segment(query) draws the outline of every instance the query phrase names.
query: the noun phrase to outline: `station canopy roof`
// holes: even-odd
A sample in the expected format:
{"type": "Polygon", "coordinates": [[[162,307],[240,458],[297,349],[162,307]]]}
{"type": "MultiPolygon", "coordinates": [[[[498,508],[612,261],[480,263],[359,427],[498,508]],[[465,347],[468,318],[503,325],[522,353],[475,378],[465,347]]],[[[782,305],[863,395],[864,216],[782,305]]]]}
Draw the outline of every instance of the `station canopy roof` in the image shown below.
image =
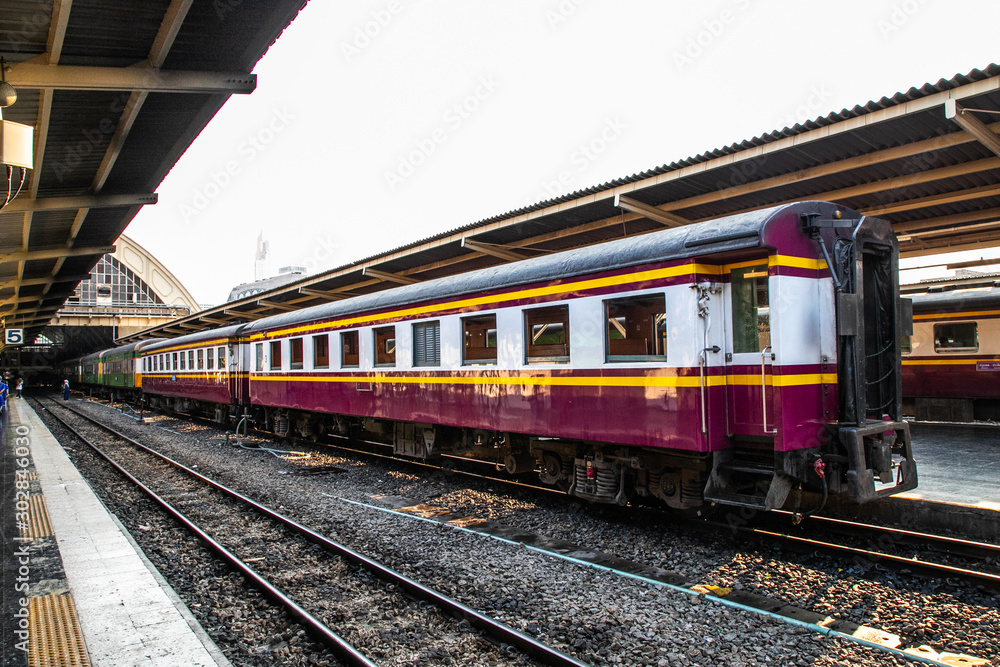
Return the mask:
{"type": "MultiPolygon", "coordinates": [[[[306,0],[274,0],[247,2],[226,0],[13,0],[0,3],[0,53],[6,62],[5,78],[17,90],[17,102],[2,110],[4,120],[34,127],[33,168],[28,171],[19,195],[0,211],[0,314],[7,328],[25,328],[25,341],[30,342],[116,240],[143,205],[156,203],[155,188],[231,94],[251,93],[257,83],[252,68],[304,5],[306,0]]],[[[19,168],[12,173],[15,191],[21,178],[19,168]]]]}
{"type": "Polygon", "coordinates": [[[271,290],[234,301],[128,337],[127,341],[156,336],[174,336],[199,329],[253,319],[393,287],[656,230],[807,199],[829,200],[890,221],[897,233],[903,258],[1000,245],[1000,67],[994,65],[945,79],[748,140],[484,220],[271,290]]]}

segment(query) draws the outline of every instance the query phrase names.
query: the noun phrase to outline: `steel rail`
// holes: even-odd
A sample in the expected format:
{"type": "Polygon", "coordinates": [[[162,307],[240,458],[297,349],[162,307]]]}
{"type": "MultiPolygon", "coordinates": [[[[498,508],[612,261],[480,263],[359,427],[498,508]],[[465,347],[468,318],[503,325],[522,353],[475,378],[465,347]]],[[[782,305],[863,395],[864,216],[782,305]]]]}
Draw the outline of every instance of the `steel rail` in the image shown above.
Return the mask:
{"type": "Polygon", "coordinates": [[[719,527],[728,530],[784,542],[808,551],[820,551],[840,556],[849,555],[873,564],[890,564],[896,567],[919,571],[938,577],[955,577],[986,585],[1000,591],[1000,575],[987,573],[880,552],[790,535],[786,533],[750,527],[740,527],[714,522],[705,522],[706,525],[719,527]]]}
{"type": "Polygon", "coordinates": [[[414,597],[426,601],[484,631],[491,637],[516,647],[529,656],[554,667],[589,667],[591,666],[481,613],[464,604],[426,586],[346,546],[336,542],[218,482],[214,481],[77,410],[58,404],[108,432],[157,457],[182,471],[293,530],[308,540],[368,570],[381,579],[400,586],[414,597]]]}
{"type": "MultiPolygon", "coordinates": [[[[961,578],[986,585],[1000,591],[1000,575],[982,572],[864,549],[796,536],[774,530],[685,519],[693,527],[712,526],[742,533],[755,535],[794,544],[800,549],[818,550],[835,555],[849,555],[874,563],[888,564],[898,568],[906,568],[933,576],[961,578]]],[[[1000,553],[1000,546],[990,544],[864,524],[858,524],[828,517],[812,516],[810,521],[827,523],[831,525],[848,526],[895,535],[911,541],[922,539],[928,542],[946,544],[994,556],[1000,553]]],[[[434,469],[445,469],[440,466],[330,443],[314,443],[354,453],[434,469]]],[[[452,469],[454,473],[512,485],[522,486],[535,490],[566,495],[557,490],[493,476],[452,469]]],[[[383,443],[364,441],[374,445],[387,446],[383,443]]],[[[776,509],[773,514],[791,514],[776,509]]],[[[345,440],[345,436],[334,436],[345,440]]]]}
{"type": "MultiPolygon", "coordinates": [[[[182,513],[132,475],[108,455],[53,411],[46,408],[46,412],[59,422],[82,442],[86,444],[131,482],[146,494],[176,520],[183,525],[232,567],[244,575],[267,596],[290,612],[290,614],[305,626],[312,636],[329,646],[336,656],[349,665],[363,667],[377,667],[370,660],[333,630],[295,602],[195,524],[182,513]]],[[[68,407],[69,412],[80,413],[68,407]]]]}
{"type": "MultiPolygon", "coordinates": [[[[809,522],[824,524],[839,532],[863,531],[878,535],[888,535],[904,543],[919,546],[937,547],[944,549],[947,553],[968,558],[989,558],[1000,557],[1000,545],[909,530],[851,521],[831,517],[811,516],[809,522]]],[[[790,512],[775,510],[774,514],[793,516],[790,512]]]]}

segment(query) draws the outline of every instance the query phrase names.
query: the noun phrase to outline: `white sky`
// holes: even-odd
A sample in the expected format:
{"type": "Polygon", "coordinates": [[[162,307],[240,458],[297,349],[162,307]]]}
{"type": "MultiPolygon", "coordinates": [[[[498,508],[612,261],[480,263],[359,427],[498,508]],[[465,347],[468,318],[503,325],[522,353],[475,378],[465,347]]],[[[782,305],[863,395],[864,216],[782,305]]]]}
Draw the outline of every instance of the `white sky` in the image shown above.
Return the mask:
{"type": "Polygon", "coordinates": [[[252,280],[256,238],[261,229],[271,245],[271,269],[302,264],[315,273],[538,201],[648,169],[838,110],[996,62],[1000,3],[995,0],[844,0],[837,3],[784,0],[720,0],[697,2],[638,0],[387,0],[344,2],[312,0],[255,68],[259,83],[253,95],[232,97],[159,186],[159,204],[146,207],[124,232],[155,254],[203,304],[221,304],[233,285],[252,280]]]}

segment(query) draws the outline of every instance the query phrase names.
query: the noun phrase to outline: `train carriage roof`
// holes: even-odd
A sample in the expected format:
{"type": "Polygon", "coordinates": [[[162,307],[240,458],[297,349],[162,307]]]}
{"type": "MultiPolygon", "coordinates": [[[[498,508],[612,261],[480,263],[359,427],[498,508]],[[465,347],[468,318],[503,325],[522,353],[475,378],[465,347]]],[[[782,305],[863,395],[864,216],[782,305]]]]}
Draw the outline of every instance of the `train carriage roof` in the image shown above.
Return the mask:
{"type": "MultiPolygon", "coordinates": [[[[762,240],[766,226],[773,221],[787,216],[822,212],[830,216],[834,210],[844,211],[850,217],[857,219],[860,215],[833,204],[811,201],[783,205],[580,248],[418,283],[268,317],[244,325],[244,335],[352,314],[371,312],[464,295],[484,293],[523,285],[557,281],[568,277],[614,271],[630,267],[764,247],[762,240]]],[[[187,337],[174,340],[175,344],[187,337]]]]}
{"type": "Polygon", "coordinates": [[[912,295],[914,313],[956,313],[966,311],[980,311],[986,308],[1000,308],[1000,285],[986,288],[960,289],[926,293],[912,295]]]}
{"type": "Polygon", "coordinates": [[[215,329],[209,329],[165,340],[147,341],[147,345],[141,348],[141,354],[147,354],[168,348],[201,343],[222,338],[235,338],[246,325],[238,324],[215,329]]]}

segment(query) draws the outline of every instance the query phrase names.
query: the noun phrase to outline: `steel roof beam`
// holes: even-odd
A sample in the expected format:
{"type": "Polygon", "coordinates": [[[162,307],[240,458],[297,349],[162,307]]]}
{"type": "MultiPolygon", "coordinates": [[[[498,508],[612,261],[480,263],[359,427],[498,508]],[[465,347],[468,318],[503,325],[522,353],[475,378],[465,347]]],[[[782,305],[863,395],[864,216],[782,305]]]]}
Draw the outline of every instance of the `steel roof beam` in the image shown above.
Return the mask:
{"type": "Polygon", "coordinates": [[[72,0],[54,0],[52,7],[52,17],[50,23],[50,27],[47,39],[47,60],[49,64],[55,64],[60,59],[70,14],[72,4],[72,0]]]}
{"type": "MultiPolygon", "coordinates": [[[[1000,220],[966,225],[957,227],[953,226],[941,228],[920,230],[898,235],[898,239],[900,243],[904,243],[914,238],[921,238],[944,235],[959,236],[969,233],[975,232],[979,232],[1000,227],[1000,220]]],[[[993,263],[1000,263],[999,259],[993,263]]]]}
{"type": "Polygon", "coordinates": [[[52,259],[62,257],[97,255],[101,255],[114,252],[115,246],[99,246],[67,249],[63,247],[34,250],[29,251],[19,250],[6,253],[0,253],[0,262],[11,261],[30,261],[44,259],[52,259]]]}
{"type": "Polygon", "coordinates": [[[256,300],[257,305],[263,306],[285,312],[292,312],[299,309],[282,303],[281,303],[263,299],[256,300]]]}
{"type": "Polygon", "coordinates": [[[528,256],[510,249],[505,246],[473,240],[466,237],[461,238],[461,247],[466,248],[477,253],[489,255],[509,261],[518,261],[529,258],[528,256]]]}
{"type": "Polygon", "coordinates": [[[158,199],[157,193],[140,193],[138,194],[108,195],[94,195],[34,198],[30,197],[20,197],[11,201],[4,209],[4,213],[17,212],[29,212],[117,207],[132,206],[140,206],[156,204],[158,199]]]}
{"type": "Polygon", "coordinates": [[[390,282],[394,282],[403,285],[413,284],[421,282],[419,279],[392,273],[376,270],[365,266],[362,270],[362,275],[369,277],[375,278],[381,281],[390,282]]]}
{"type": "Polygon", "coordinates": [[[0,288],[17,286],[46,285],[56,283],[78,282],[89,277],[90,273],[86,274],[68,276],[59,278],[51,276],[44,278],[29,279],[25,280],[11,279],[4,281],[0,281],[0,288]]]}
{"type": "Polygon", "coordinates": [[[691,220],[659,208],[616,193],[614,197],[614,207],[623,209],[659,223],[668,227],[677,227],[692,223],[691,220]]]}
{"type": "Polygon", "coordinates": [[[326,299],[332,301],[339,300],[350,297],[350,293],[337,291],[326,291],[300,287],[297,291],[302,294],[318,298],[326,299]]]}
{"type": "Polygon", "coordinates": [[[53,306],[30,308],[14,313],[4,313],[5,318],[10,319],[12,314],[14,315],[10,327],[15,323],[19,326],[26,326],[31,322],[42,319],[46,321],[50,320],[59,309],[62,306],[58,304],[53,306]]]}
{"type": "Polygon", "coordinates": [[[5,305],[26,303],[33,302],[39,302],[47,298],[43,295],[38,295],[34,296],[22,297],[17,296],[5,297],[0,297],[0,305],[5,305]]]}
{"type": "Polygon", "coordinates": [[[1000,137],[986,126],[983,122],[971,115],[970,110],[962,107],[955,99],[947,99],[945,103],[945,117],[953,121],[995,154],[1000,156],[1000,137]]]}
{"type": "MultiPolygon", "coordinates": [[[[148,95],[147,91],[133,91],[127,101],[101,164],[98,169],[91,187],[92,192],[100,192],[118,158],[120,152],[148,95]]],[[[161,68],[187,15],[193,0],[173,0],[167,10],[149,54],[148,64],[155,68],[161,68]]]]}
{"type": "Polygon", "coordinates": [[[920,245],[919,239],[900,247],[900,258],[918,257],[970,250],[979,250],[1000,246],[1000,233],[987,234],[975,235],[958,239],[959,243],[951,244],[945,244],[938,241],[932,246],[920,245]],[[916,246],[911,248],[905,246],[916,246]]]}
{"type": "Polygon", "coordinates": [[[1000,208],[990,208],[977,210],[963,213],[898,223],[893,224],[893,230],[898,234],[903,234],[915,231],[947,225],[958,225],[994,217],[1000,218],[1000,208]]]}
{"type": "Polygon", "coordinates": [[[153,67],[147,63],[135,66],[122,68],[55,65],[39,64],[29,61],[11,66],[6,79],[14,88],[138,92],[216,94],[249,94],[256,88],[256,74],[236,72],[212,72],[165,70],[153,67]]]}
{"type": "Polygon", "coordinates": [[[937,205],[993,196],[1000,194],[1000,185],[989,185],[924,197],[905,200],[898,203],[869,208],[859,209],[860,213],[871,216],[883,215],[933,206],[937,205]]]}

